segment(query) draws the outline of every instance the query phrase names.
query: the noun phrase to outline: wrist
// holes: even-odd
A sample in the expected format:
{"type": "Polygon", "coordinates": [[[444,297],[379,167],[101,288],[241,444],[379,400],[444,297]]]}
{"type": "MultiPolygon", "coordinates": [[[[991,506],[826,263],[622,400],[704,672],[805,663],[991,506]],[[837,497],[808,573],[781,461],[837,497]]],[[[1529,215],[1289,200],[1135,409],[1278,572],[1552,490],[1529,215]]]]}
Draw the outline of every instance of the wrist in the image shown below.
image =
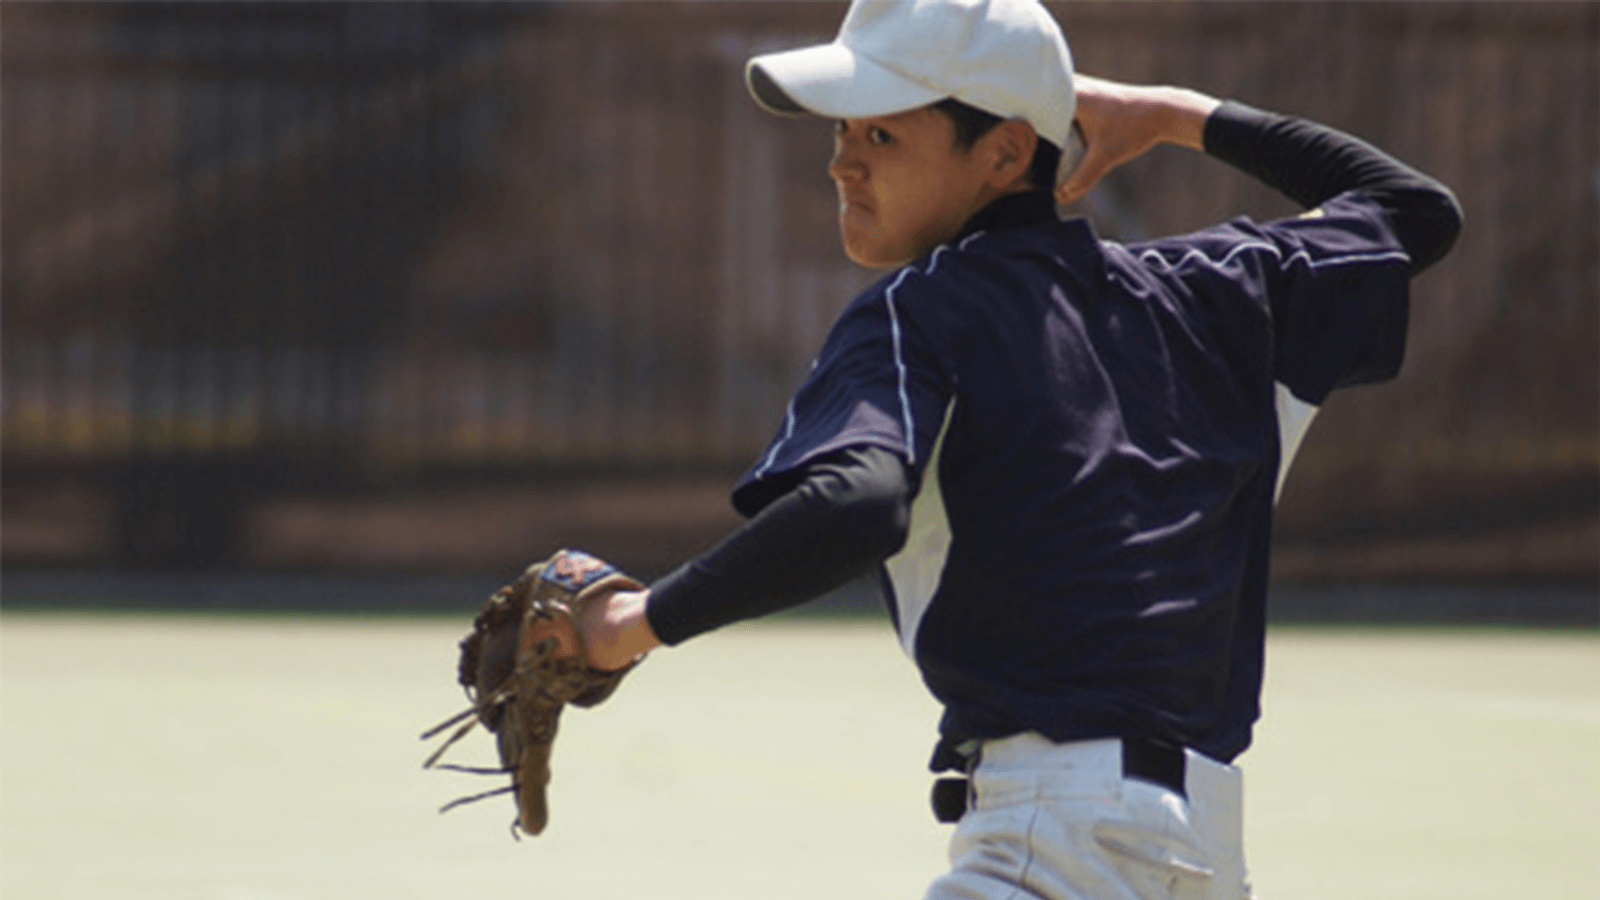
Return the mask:
{"type": "Polygon", "coordinates": [[[1156,104],[1161,118],[1158,130],[1162,142],[1186,147],[1201,152],[1205,150],[1204,140],[1206,121],[1221,104],[1219,99],[1191,89],[1166,87],[1154,89],[1159,93],[1156,104]]]}
{"type": "Polygon", "coordinates": [[[646,613],[649,591],[645,589],[640,591],[621,591],[610,596],[602,607],[597,608],[595,618],[587,624],[587,657],[590,664],[602,670],[613,670],[622,668],[661,644],[650,625],[646,613]]]}

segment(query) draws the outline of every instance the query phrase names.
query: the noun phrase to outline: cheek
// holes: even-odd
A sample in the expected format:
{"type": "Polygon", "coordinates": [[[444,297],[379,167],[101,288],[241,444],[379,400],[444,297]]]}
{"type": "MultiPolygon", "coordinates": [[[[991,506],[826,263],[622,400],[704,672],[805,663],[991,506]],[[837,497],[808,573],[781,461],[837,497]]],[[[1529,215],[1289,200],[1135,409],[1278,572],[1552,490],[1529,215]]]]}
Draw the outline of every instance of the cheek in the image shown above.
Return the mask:
{"type": "Polygon", "coordinates": [[[893,264],[896,260],[885,231],[875,217],[855,208],[848,208],[841,213],[839,223],[842,244],[848,258],[862,266],[877,267],[893,264]]]}
{"type": "Polygon", "coordinates": [[[953,173],[939,167],[937,161],[917,160],[915,165],[880,164],[872,169],[867,211],[853,205],[842,208],[839,215],[839,226],[846,254],[857,263],[873,267],[883,267],[904,264],[932,250],[936,245],[953,237],[965,219],[954,201],[961,192],[954,184],[953,173]]]}
{"type": "Polygon", "coordinates": [[[973,193],[970,174],[965,170],[949,165],[941,165],[945,160],[937,159],[910,173],[901,187],[899,210],[905,228],[925,238],[934,238],[936,243],[952,237],[964,222],[971,203],[973,193]]]}
{"type": "Polygon", "coordinates": [[[867,200],[866,206],[841,203],[837,219],[841,240],[847,256],[857,263],[870,266],[882,265],[889,250],[886,245],[894,242],[896,210],[892,202],[886,203],[883,197],[874,192],[867,200]]]}
{"type": "Polygon", "coordinates": [[[882,229],[882,242],[893,245],[892,251],[906,261],[922,256],[955,236],[965,219],[947,200],[946,193],[932,185],[924,185],[921,189],[910,191],[904,195],[895,209],[892,222],[885,223],[882,229]]]}

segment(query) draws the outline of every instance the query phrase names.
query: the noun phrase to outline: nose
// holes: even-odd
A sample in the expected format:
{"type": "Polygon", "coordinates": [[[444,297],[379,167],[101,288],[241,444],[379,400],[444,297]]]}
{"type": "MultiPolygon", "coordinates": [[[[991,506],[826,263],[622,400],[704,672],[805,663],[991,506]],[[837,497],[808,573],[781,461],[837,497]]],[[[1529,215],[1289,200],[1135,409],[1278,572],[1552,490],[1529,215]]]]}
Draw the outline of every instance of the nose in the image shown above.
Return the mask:
{"type": "Polygon", "coordinates": [[[834,152],[827,169],[829,176],[836,181],[843,182],[853,182],[861,180],[864,175],[864,167],[860,161],[850,150],[846,142],[841,140],[836,140],[834,152]]]}

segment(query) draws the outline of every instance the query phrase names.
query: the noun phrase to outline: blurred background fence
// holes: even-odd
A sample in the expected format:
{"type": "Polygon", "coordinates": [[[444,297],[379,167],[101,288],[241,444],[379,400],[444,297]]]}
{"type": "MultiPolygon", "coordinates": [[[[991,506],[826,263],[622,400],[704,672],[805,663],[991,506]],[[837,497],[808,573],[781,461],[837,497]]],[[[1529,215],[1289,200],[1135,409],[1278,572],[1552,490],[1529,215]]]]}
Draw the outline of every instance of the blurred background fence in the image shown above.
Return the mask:
{"type": "MultiPolygon", "coordinates": [[[[751,53],[831,37],[843,3],[587,2],[6,3],[0,11],[0,348],[3,352],[3,549],[6,568],[412,571],[506,568],[563,542],[584,544],[648,575],[707,545],[734,523],[723,492],[769,437],[835,312],[874,276],[847,263],[836,245],[826,124],[763,116],[746,97],[739,73],[751,53]]],[[[1122,79],[1179,83],[1320,119],[1364,135],[1453,185],[1469,224],[1453,257],[1417,282],[1407,370],[1396,384],[1337,397],[1314,429],[1282,502],[1277,579],[1302,585],[1367,579],[1600,586],[1600,5],[1589,3],[1098,3],[1052,3],[1083,70],[1122,79]]],[[[1127,239],[1198,227],[1237,214],[1288,215],[1288,203],[1211,161],[1162,149],[1110,178],[1080,208],[1106,236],[1127,239]]]]}

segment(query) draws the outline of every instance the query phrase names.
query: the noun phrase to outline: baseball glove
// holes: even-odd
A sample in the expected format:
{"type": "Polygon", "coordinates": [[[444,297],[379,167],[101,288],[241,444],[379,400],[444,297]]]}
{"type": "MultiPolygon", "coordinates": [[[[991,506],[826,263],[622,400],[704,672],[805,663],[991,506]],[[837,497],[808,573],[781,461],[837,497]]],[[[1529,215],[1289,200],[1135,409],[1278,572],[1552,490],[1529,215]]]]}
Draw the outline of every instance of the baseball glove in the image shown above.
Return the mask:
{"type": "Polygon", "coordinates": [[[562,550],[543,562],[532,564],[518,579],[494,592],[482,606],[461,645],[457,677],[473,705],[422,734],[425,741],[453,726],[459,726],[425,762],[423,766],[477,774],[510,775],[511,785],[452,801],[439,811],[501,794],[514,794],[519,815],[511,827],[537,836],[547,825],[546,787],[550,779],[550,759],[561,711],[568,704],[589,708],[606,700],[637,661],[618,671],[601,671],[586,664],[584,639],[575,619],[586,606],[617,591],[643,589],[643,585],[598,559],[578,551],[562,550]],[[443,753],[480,723],[496,737],[500,768],[472,767],[440,763],[443,753]],[[576,655],[557,655],[561,644],[555,633],[569,629],[576,640],[576,655]]]}

